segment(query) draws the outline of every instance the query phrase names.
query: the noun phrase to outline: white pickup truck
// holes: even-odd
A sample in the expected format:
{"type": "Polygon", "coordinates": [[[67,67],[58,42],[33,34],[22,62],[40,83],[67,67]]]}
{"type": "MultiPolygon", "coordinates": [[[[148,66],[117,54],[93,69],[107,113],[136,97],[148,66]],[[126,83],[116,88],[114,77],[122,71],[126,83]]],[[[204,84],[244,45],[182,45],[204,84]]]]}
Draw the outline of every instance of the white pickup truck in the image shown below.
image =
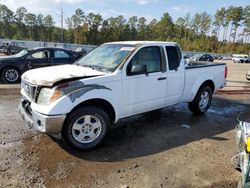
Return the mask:
{"type": "Polygon", "coordinates": [[[21,91],[22,97],[19,106],[19,111],[25,121],[32,127],[38,131],[55,135],[60,135],[67,144],[76,149],[81,150],[92,148],[102,141],[109,127],[123,118],[137,114],[161,108],[182,102],[187,102],[190,110],[196,114],[201,114],[207,111],[211,103],[213,93],[225,86],[225,80],[227,72],[227,68],[224,63],[196,62],[185,63],[180,47],[176,43],[168,42],[132,41],[120,42],[105,43],[92,51],[74,64],[72,65],[64,65],[30,70],[22,75],[21,91]]]}

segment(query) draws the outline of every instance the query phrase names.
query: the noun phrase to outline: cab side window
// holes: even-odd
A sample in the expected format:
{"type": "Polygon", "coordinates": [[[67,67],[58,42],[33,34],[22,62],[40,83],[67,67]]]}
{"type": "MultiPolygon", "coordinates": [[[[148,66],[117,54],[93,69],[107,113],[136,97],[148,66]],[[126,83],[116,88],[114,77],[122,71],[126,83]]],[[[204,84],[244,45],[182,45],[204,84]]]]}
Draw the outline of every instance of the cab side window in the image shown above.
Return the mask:
{"type": "Polygon", "coordinates": [[[168,59],[169,70],[177,70],[180,65],[181,58],[181,54],[180,49],[176,46],[166,46],[167,57],[168,59]]]}
{"type": "Polygon", "coordinates": [[[157,72],[161,71],[161,54],[160,47],[156,46],[152,46],[150,47],[145,47],[139,50],[131,60],[128,66],[127,67],[127,73],[129,76],[129,71],[131,70],[132,66],[139,65],[146,65],[147,69],[147,73],[150,73],[157,72]]]}

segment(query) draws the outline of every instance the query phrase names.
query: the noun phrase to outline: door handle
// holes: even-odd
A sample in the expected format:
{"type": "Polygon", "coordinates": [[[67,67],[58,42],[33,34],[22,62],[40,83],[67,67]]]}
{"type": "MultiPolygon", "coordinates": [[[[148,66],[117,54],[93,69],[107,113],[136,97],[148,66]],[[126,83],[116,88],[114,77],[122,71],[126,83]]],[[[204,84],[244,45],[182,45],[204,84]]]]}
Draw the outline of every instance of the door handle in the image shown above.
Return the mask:
{"type": "Polygon", "coordinates": [[[159,77],[158,80],[166,80],[166,77],[159,77]]]}

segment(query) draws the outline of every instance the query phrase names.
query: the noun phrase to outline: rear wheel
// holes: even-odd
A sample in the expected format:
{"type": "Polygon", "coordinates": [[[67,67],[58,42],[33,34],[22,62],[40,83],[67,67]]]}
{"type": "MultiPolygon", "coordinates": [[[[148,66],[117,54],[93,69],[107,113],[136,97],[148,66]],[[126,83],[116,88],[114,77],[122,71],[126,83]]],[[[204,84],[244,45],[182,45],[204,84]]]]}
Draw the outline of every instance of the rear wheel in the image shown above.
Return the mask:
{"type": "Polygon", "coordinates": [[[5,82],[9,83],[13,83],[17,82],[20,78],[20,75],[18,70],[17,69],[17,68],[12,67],[9,67],[5,68],[2,72],[2,78],[5,82]]]}
{"type": "Polygon", "coordinates": [[[208,86],[204,86],[199,90],[194,99],[192,102],[188,103],[189,110],[195,114],[197,114],[197,115],[205,113],[209,108],[211,104],[212,98],[212,91],[210,87],[208,86]]]}
{"type": "Polygon", "coordinates": [[[83,107],[75,111],[68,116],[64,124],[62,131],[62,137],[65,142],[70,146],[78,150],[83,151],[92,148],[96,146],[102,141],[106,134],[108,128],[110,124],[110,119],[108,115],[101,109],[96,107],[88,106],[87,107],[83,107]]]}

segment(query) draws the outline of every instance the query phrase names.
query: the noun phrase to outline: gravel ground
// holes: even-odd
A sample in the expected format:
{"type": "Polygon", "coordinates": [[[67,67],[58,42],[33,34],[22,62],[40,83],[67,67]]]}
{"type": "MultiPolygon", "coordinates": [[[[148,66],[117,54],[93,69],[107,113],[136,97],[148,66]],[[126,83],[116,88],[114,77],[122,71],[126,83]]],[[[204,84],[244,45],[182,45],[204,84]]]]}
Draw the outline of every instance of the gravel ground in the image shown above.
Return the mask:
{"type": "Polygon", "coordinates": [[[81,153],[73,151],[58,140],[53,139],[43,134],[39,134],[29,129],[21,119],[16,108],[19,96],[0,96],[0,113],[2,114],[0,132],[0,187],[32,186],[59,187],[180,187],[235,187],[240,175],[232,166],[230,160],[234,153],[234,127],[237,123],[235,119],[240,112],[245,111],[246,115],[250,116],[248,98],[243,102],[240,96],[228,99],[220,95],[215,96],[211,109],[204,116],[194,116],[187,110],[186,103],[143,114],[123,121],[110,131],[102,145],[91,151],[81,153]]]}

